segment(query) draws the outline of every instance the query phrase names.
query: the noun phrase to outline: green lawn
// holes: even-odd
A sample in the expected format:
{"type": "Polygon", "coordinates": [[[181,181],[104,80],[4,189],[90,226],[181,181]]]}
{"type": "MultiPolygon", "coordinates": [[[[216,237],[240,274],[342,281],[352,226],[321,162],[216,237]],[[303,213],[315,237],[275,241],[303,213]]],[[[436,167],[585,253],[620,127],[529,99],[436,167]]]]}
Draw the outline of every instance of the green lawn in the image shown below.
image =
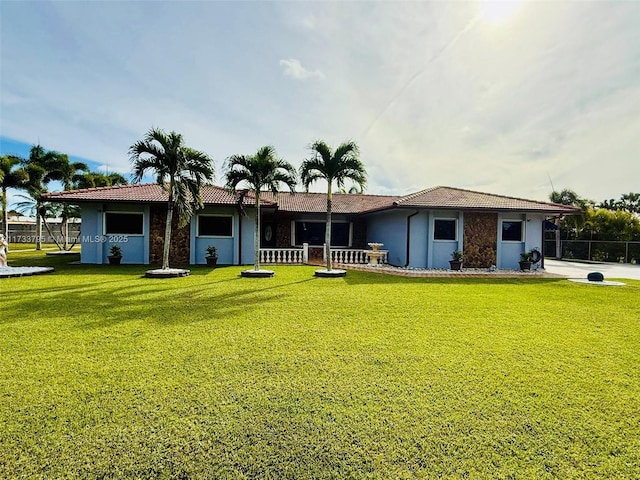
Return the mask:
{"type": "MultiPolygon", "coordinates": [[[[12,254],[15,252],[22,252],[26,250],[35,250],[36,245],[33,243],[11,243],[9,246],[9,258],[14,258],[12,254]]],[[[59,250],[58,246],[54,244],[49,244],[45,243],[40,245],[43,251],[55,251],[59,250]]],[[[80,251],[80,245],[73,245],[73,251],[80,251]]]]}
{"type": "Polygon", "coordinates": [[[345,279],[315,279],[312,267],[275,267],[275,279],[238,279],[241,268],[193,268],[191,277],[167,280],[141,279],[145,267],[67,266],[68,258],[46,258],[42,252],[10,253],[11,265],[56,265],[55,274],[0,280],[0,478],[172,478],[176,479],[243,478],[303,479],[310,478],[637,478],[640,471],[640,282],[628,281],[627,287],[597,287],[558,280],[414,279],[351,271],[345,279]]]}

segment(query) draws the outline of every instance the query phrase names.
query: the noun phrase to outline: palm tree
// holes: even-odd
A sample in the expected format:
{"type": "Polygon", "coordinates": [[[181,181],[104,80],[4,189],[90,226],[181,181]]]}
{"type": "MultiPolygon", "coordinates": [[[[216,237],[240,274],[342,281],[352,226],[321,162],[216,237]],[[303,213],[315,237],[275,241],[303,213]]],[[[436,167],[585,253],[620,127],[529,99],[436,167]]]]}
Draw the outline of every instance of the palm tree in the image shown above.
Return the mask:
{"type": "Polygon", "coordinates": [[[627,211],[631,213],[640,213],[640,193],[629,192],[631,193],[621,195],[620,205],[622,209],[627,211]]]}
{"type": "Polygon", "coordinates": [[[0,204],[3,214],[3,233],[7,241],[9,241],[8,224],[7,190],[10,188],[25,188],[28,180],[28,174],[24,168],[16,168],[22,163],[19,157],[9,155],[0,157],[0,181],[1,195],[0,204]]]}
{"type": "Polygon", "coordinates": [[[167,134],[162,130],[157,128],[151,128],[143,139],[133,144],[129,149],[130,159],[133,165],[133,183],[139,183],[148,169],[156,174],[156,181],[167,194],[167,214],[164,239],[162,269],[169,269],[169,249],[171,237],[171,227],[174,211],[177,213],[180,227],[185,226],[197,210],[204,208],[200,192],[202,186],[213,181],[215,173],[212,159],[205,153],[185,146],[182,135],[173,131],[167,134]]]}
{"type": "Polygon", "coordinates": [[[307,192],[311,184],[317,180],[325,180],[327,184],[327,216],[325,234],[325,242],[326,268],[328,272],[332,270],[330,249],[331,241],[331,223],[332,187],[334,180],[339,188],[344,188],[345,180],[350,180],[362,190],[366,187],[367,174],[364,166],[359,159],[359,149],[356,143],[352,141],[342,143],[334,152],[324,141],[316,141],[310,147],[313,157],[304,161],[300,168],[300,177],[307,192]]]}
{"type": "Polygon", "coordinates": [[[560,224],[569,232],[573,232],[574,238],[578,238],[585,221],[587,211],[595,206],[595,202],[586,198],[580,197],[577,193],[570,189],[564,189],[559,192],[555,190],[551,192],[549,197],[552,202],[564,205],[577,207],[581,209],[582,213],[579,215],[572,215],[568,218],[561,219],[560,224]]]}
{"type": "MultiPolygon", "coordinates": [[[[52,181],[57,181],[61,182],[65,191],[75,188],[77,181],[85,174],[89,171],[88,165],[82,162],[70,162],[67,154],[57,154],[46,161],[45,166],[46,172],[44,180],[45,185],[52,181]]],[[[56,238],[52,236],[57,246],[62,250],[67,250],[69,241],[68,221],[72,218],[77,218],[80,213],[77,207],[64,204],[60,213],[61,220],[60,231],[62,238],[62,243],[59,243],[56,238]]]]}
{"type": "Polygon", "coordinates": [[[87,164],[80,162],[70,162],[68,156],[65,154],[60,154],[47,161],[45,167],[47,171],[44,182],[48,183],[51,181],[57,181],[61,182],[65,191],[73,189],[76,183],[83,175],[89,171],[87,164]]]}
{"type": "MultiPolygon", "coordinates": [[[[53,179],[49,174],[54,166],[58,166],[65,161],[60,159],[65,157],[68,164],[68,156],[55,151],[47,151],[39,145],[34,145],[30,150],[29,158],[22,161],[24,167],[28,174],[28,182],[25,188],[28,194],[33,200],[33,207],[36,217],[36,250],[41,250],[42,229],[43,219],[46,226],[46,219],[47,209],[42,197],[47,191],[47,185],[53,179]]],[[[24,208],[28,208],[25,204],[29,202],[23,202],[24,208]]]]}
{"type": "Polygon", "coordinates": [[[104,174],[99,172],[87,172],[75,177],[75,187],[79,189],[114,186],[123,185],[127,185],[128,183],[125,177],[117,173],[104,174]]]}
{"type": "Polygon", "coordinates": [[[226,160],[226,186],[236,194],[239,183],[245,184],[254,192],[256,212],[256,220],[254,238],[255,256],[254,271],[260,271],[259,253],[260,245],[260,195],[263,188],[276,194],[281,183],[285,183],[293,194],[297,182],[295,168],[289,163],[284,160],[277,158],[275,148],[271,146],[264,146],[258,150],[254,156],[238,155],[233,155],[226,160]]]}

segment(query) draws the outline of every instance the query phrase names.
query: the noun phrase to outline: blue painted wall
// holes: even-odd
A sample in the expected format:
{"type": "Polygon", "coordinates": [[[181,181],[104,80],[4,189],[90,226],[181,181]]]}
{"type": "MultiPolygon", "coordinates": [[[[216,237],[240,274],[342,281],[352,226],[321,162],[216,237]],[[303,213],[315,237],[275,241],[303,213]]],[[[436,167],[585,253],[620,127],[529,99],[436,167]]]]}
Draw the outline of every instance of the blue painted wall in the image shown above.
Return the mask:
{"type": "MultiPolygon", "coordinates": [[[[137,264],[149,264],[149,227],[150,215],[148,206],[140,204],[88,204],[81,207],[82,224],[81,239],[81,263],[107,264],[111,245],[115,243],[121,247],[123,255],[122,263],[137,264]],[[112,236],[104,235],[104,215],[103,211],[139,212],[143,213],[143,235],[112,236]]],[[[254,252],[253,239],[255,220],[255,211],[248,209],[246,216],[241,218],[238,214],[236,209],[224,207],[216,208],[210,207],[199,213],[232,215],[233,221],[233,237],[197,237],[197,216],[192,219],[190,227],[191,232],[190,247],[190,264],[205,264],[206,249],[207,245],[214,245],[218,248],[219,264],[254,264],[254,252]],[[242,227],[241,238],[239,225],[242,220],[242,227]],[[238,257],[242,249],[242,260],[238,257]]]]}
{"type": "Polygon", "coordinates": [[[428,238],[432,250],[428,267],[439,269],[450,269],[449,259],[451,261],[451,255],[454,250],[463,250],[462,245],[462,224],[461,213],[456,211],[436,210],[429,213],[430,225],[430,230],[431,234],[428,238]],[[436,219],[457,220],[456,240],[435,240],[433,235],[434,229],[434,223],[436,219]]]}
{"type": "Polygon", "coordinates": [[[498,238],[498,268],[505,269],[519,269],[520,254],[535,248],[542,252],[542,236],[544,216],[539,214],[508,214],[504,213],[499,215],[498,238]],[[501,237],[502,227],[501,222],[509,220],[522,220],[524,229],[522,242],[502,242],[501,237]]]}
{"type": "Polygon", "coordinates": [[[149,226],[149,210],[148,206],[137,204],[88,204],[81,207],[82,224],[81,229],[81,263],[107,264],[111,245],[116,244],[121,247],[123,257],[122,264],[147,264],[149,256],[148,244],[149,226]],[[139,212],[143,214],[143,235],[104,235],[104,211],[111,212],[139,212]]]}
{"type": "Polygon", "coordinates": [[[413,268],[449,268],[449,261],[454,250],[462,249],[463,213],[454,211],[419,211],[407,209],[373,214],[367,217],[367,236],[368,242],[380,242],[385,244],[383,248],[389,251],[388,260],[390,264],[398,266],[406,266],[413,268]],[[457,239],[452,241],[433,240],[434,222],[436,218],[458,219],[457,239]],[[410,230],[409,261],[407,265],[407,222],[410,215],[410,230]]]}
{"type": "Polygon", "coordinates": [[[527,226],[524,215],[511,213],[498,214],[497,248],[497,267],[500,269],[519,269],[520,254],[525,251],[525,242],[527,226]],[[522,241],[502,241],[502,221],[513,221],[515,220],[522,220],[524,232],[522,241]]]}
{"type": "Polygon", "coordinates": [[[254,238],[255,234],[255,223],[256,213],[255,209],[246,209],[246,216],[242,217],[242,235],[237,240],[239,246],[242,241],[241,252],[241,259],[236,252],[236,263],[244,265],[250,265],[254,264],[255,254],[254,238]]]}
{"type": "Polygon", "coordinates": [[[237,263],[236,259],[238,246],[236,240],[238,235],[239,217],[235,208],[217,208],[209,207],[200,211],[192,218],[190,226],[191,236],[190,243],[191,241],[190,264],[206,264],[206,247],[212,245],[217,248],[218,260],[218,264],[227,265],[237,263]],[[232,217],[232,237],[227,237],[204,236],[200,237],[197,235],[198,215],[223,215],[232,217]]]}
{"type": "MultiPolygon", "coordinates": [[[[147,264],[149,257],[149,206],[137,204],[90,204],[82,206],[81,263],[107,263],[110,246],[116,242],[123,250],[123,263],[147,264]],[[104,224],[103,208],[107,211],[140,212],[144,214],[144,235],[128,235],[126,239],[103,236],[104,224]]],[[[436,211],[420,211],[411,217],[409,266],[415,268],[448,268],[452,251],[459,249],[464,250],[463,240],[464,216],[462,212],[436,211]],[[437,241],[433,239],[433,226],[435,218],[449,218],[458,219],[458,230],[457,239],[453,241],[437,241]]],[[[205,264],[206,246],[213,245],[217,246],[220,264],[254,264],[254,241],[255,209],[247,209],[245,217],[240,217],[235,208],[221,207],[210,207],[199,213],[231,215],[233,219],[233,237],[197,237],[197,217],[191,221],[191,263],[205,264]]],[[[544,215],[500,214],[498,218],[497,247],[498,267],[502,269],[517,269],[521,252],[541,246],[544,215]],[[502,242],[501,237],[503,220],[524,220],[523,242],[502,242]]],[[[407,266],[407,218],[417,211],[405,209],[375,213],[367,216],[367,242],[379,242],[384,244],[383,249],[389,251],[388,260],[391,265],[407,266]]]]}
{"type": "MultiPolygon", "coordinates": [[[[410,237],[409,256],[409,267],[416,268],[426,268],[428,263],[428,253],[430,246],[428,241],[430,228],[429,223],[429,213],[425,211],[420,211],[419,213],[411,217],[409,233],[410,237]]],[[[416,213],[414,211],[407,214],[416,213]]]]}
{"type": "Polygon", "coordinates": [[[415,211],[401,211],[383,212],[372,214],[367,217],[367,243],[375,242],[384,243],[383,250],[388,250],[388,261],[391,265],[402,266],[406,265],[406,234],[407,216],[415,211]]]}
{"type": "Polygon", "coordinates": [[[542,252],[543,241],[542,237],[543,233],[544,215],[526,214],[525,246],[526,250],[531,250],[535,248],[542,252]]]}
{"type": "Polygon", "coordinates": [[[81,207],[81,263],[94,264],[101,263],[102,255],[102,248],[101,239],[103,226],[101,208],[100,204],[88,204],[81,207]]]}

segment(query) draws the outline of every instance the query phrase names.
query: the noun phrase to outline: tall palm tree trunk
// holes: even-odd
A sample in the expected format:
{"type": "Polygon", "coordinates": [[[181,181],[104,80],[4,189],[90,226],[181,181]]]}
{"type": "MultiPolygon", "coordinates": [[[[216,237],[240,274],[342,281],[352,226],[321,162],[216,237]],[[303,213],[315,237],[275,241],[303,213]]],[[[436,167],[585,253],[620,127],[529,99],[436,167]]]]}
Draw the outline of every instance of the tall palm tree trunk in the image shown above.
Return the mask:
{"type": "Polygon", "coordinates": [[[168,203],[167,217],[166,221],[164,239],[163,252],[162,269],[169,269],[169,254],[172,222],[174,206],[173,203],[172,195],[170,195],[170,199],[168,203]]]}
{"type": "Polygon", "coordinates": [[[69,233],[68,224],[68,218],[64,217],[62,221],[61,229],[61,233],[63,237],[63,250],[66,251],[68,250],[68,237],[69,233]]]}
{"type": "Polygon", "coordinates": [[[42,207],[41,202],[37,201],[36,204],[36,250],[38,251],[42,250],[42,231],[43,222],[42,207]]]}
{"type": "Polygon", "coordinates": [[[326,267],[327,271],[332,271],[331,250],[331,223],[332,201],[332,180],[328,180],[327,208],[327,222],[325,232],[325,241],[326,267]]]}
{"type": "Polygon", "coordinates": [[[260,227],[261,223],[260,214],[260,195],[259,190],[256,190],[256,218],[254,238],[255,257],[254,266],[254,271],[260,271],[260,227]]]}
{"type": "Polygon", "coordinates": [[[2,188],[2,194],[1,203],[3,214],[3,233],[7,242],[9,242],[8,218],[7,197],[7,193],[6,188],[2,188]]]}

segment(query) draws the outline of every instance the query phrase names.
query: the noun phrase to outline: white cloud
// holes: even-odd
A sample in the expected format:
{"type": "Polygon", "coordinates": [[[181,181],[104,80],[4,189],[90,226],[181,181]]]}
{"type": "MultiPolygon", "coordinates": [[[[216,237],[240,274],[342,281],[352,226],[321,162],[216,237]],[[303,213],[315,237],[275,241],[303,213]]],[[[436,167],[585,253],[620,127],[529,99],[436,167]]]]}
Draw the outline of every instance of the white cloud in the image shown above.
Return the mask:
{"type": "Polygon", "coordinates": [[[280,60],[280,65],[284,67],[283,73],[285,76],[289,76],[295,79],[302,80],[309,78],[315,77],[320,78],[324,78],[324,74],[318,70],[311,71],[302,66],[299,60],[295,59],[288,59],[286,60],[280,60]]]}
{"type": "Polygon", "coordinates": [[[557,188],[568,187],[597,200],[638,190],[640,139],[640,42],[637,35],[640,2],[524,2],[518,14],[499,26],[479,21],[476,2],[170,2],[150,13],[143,3],[103,2],[98,7],[82,2],[5,2],[0,20],[2,77],[0,105],[1,135],[88,159],[120,172],[129,168],[127,149],[152,126],[181,132],[189,146],[208,152],[219,166],[228,155],[254,152],[263,145],[272,144],[284,158],[296,165],[309,155],[306,145],[319,138],[334,146],[349,138],[358,142],[369,173],[369,193],[403,193],[439,184],[544,200],[549,192],[548,174],[557,188]],[[152,22],[156,28],[140,33],[120,28],[128,22],[152,22]],[[282,82],[282,74],[299,82],[282,82]]]}

